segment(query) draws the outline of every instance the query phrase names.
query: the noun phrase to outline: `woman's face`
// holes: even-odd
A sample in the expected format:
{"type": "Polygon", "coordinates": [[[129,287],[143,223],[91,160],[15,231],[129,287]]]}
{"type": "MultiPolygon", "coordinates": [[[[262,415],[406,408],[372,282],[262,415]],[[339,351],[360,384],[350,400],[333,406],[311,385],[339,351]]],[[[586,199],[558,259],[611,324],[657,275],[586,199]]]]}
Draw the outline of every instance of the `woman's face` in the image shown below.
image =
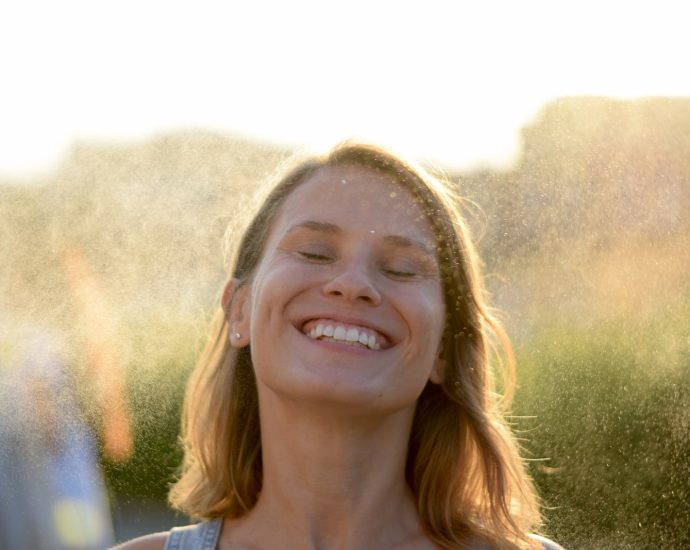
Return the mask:
{"type": "Polygon", "coordinates": [[[422,211],[407,191],[385,176],[361,167],[323,168],[293,191],[283,204],[273,226],[252,282],[239,296],[242,315],[235,329],[244,335],[235,345],[250,345],[260,395],[269,390],[283,396],[322,403],[356,405],[364,412],[372,408],[394,410],[413,406],[428,380],[441,382],[442,368],[439,356],[445,313],[434,234],[422,211]]]}

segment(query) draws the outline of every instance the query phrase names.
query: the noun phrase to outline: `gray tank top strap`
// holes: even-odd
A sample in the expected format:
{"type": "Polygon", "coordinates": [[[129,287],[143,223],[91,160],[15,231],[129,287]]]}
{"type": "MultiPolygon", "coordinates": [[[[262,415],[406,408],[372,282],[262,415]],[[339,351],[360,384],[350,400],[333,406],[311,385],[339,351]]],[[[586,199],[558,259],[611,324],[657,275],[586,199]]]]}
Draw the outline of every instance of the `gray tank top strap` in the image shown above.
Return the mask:
{"type": "Polygon", "coordinates": [[[193,525],[181,527],[175,527],[170,530],[167,541],[165,546],[165,550],[215,550],[217,546],[222,524],[222,518],[202,522],[193,525]]]}
{"type": "Polygon", "coordinates": [[[530,538],[537,541],[541,543],[544,549],[545,550],[564,550],[562,546],[555,542],[545,537],[538,535],[534,534],[530,534],[530,538]]]}

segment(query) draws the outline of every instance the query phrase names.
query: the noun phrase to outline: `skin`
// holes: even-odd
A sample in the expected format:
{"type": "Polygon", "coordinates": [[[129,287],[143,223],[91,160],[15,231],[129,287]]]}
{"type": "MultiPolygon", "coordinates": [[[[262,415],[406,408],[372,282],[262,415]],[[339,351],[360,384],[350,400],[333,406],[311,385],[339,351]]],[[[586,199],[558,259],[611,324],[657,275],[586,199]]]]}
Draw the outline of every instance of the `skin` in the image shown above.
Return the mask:
{"type": "MultiPolygon", "coordinates": [[[[386,177],[359,166],[321,169],[287,198],[271,230],[256,273],[247,285],[232,281],[224,294],[231,331],[242,336],[230,340],[235,347],[251,346],[259,397],[264,469],[264,487],[257,504],[245,517],[225,520],[218,547],[237,549],[297,548],[378,549],[435,548],[422,532],[413,498],[404,479],[406,453],[416,401],[427,382],[441,383],[444,369],[439,354],[445,314],[434,235],[420,208],[406,191],[386,177]],[[360,327],[377,336],[380,350],[338,342],[317,340],[304,333],[318,322],[360,327]]],[[[165,534],[137,540],[146,545],[125,548],[162,548],[165,534]]]]}

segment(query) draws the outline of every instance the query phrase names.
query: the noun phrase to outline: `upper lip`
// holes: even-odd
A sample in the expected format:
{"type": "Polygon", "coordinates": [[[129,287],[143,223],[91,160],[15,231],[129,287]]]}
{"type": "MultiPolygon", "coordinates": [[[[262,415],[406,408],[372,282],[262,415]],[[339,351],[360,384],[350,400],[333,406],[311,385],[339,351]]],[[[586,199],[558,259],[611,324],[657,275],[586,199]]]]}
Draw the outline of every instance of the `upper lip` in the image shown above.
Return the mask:
{"type": "Polygon", "coordinates": [[[384,337],[390,345],[394,344],[394,340],[389,333],[378,325],[360,317],[343,315],[325,312],[321,312],[302,317],[295,322],[295,326],[301,331],[307,322],[318,319],[325,319],[332,320],[339,323],[358,326],[375,331],[384,337]]]}

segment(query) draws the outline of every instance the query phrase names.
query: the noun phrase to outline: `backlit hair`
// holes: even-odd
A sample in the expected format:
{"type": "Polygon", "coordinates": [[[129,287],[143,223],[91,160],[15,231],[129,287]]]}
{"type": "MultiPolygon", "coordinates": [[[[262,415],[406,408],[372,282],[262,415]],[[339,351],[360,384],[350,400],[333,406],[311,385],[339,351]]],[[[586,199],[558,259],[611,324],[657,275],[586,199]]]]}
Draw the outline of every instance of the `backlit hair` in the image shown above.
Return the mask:
{"type": "MultiPolygon", "coordinates": [[[[445,375],[441,386],[428,382],[417,402],[408,448],[406,479],[416,500],[418,514],[428,537],[443,549],[469,548],[473,541],[483,540],[497,548],[532,547],[528,532],[539,525],[540,519],[536,494],[504,417],[508,410],[514,384],[514,363],[510,343],[489,307],[479,269],[479,260],[462,214],[462,200],[450,183],[383,149],[369,145],[345,142],[323,157],[313,157],[281,170],[240,240],[232,229],[228,232],[232,276],[243,284],[249,283],[257,267],[270,230],[285,199],[298,186],[324,167],[360,166],[386,176],[406,189],[422,207],[436,236],[446,313],[443,347],[445,375]],[[503,395],[496,393],[494,372],[501,376],[503,395]]],[[[252,508],[258,500],[263,478],[257,389],[249,347],[237,350],[228,344],[229,328],[223,311],[218,311],[205,349],[189,381],[183,418],[184,460],[181,477],[172,488],[169,499],[172,506],[196,518],[240,517],[252,508]]]]}

